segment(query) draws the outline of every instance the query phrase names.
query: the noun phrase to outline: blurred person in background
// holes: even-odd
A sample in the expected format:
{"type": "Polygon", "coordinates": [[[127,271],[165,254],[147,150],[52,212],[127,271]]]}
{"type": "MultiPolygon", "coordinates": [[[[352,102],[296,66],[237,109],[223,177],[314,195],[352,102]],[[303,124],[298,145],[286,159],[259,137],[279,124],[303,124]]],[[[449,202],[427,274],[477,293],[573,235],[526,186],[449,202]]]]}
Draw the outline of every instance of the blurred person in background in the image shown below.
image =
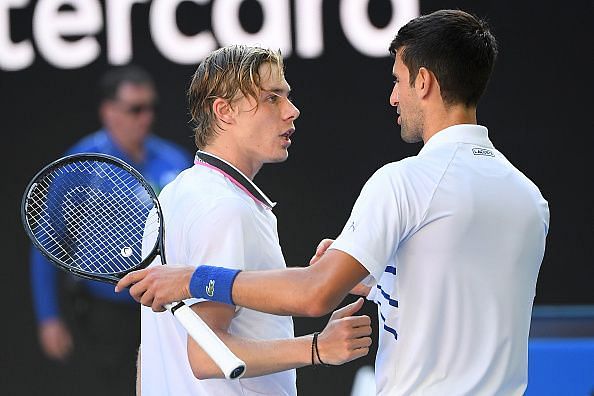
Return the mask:
{"type": "MultiPolygon", "coordinates": [[[[64,274],[45,259],[37,249],[32,248],[30,258],[33,301],[38,327],[39,342],[45,355],[52,360],[62,362],[71,374],[80,377],[88,385],[85,394],[118,395],[128,395],[134,392],[136,352],[140,342],[140,314],[137,304],[127,294],[115,294],[111,285],[94,281],[78,279],[64,274]]],[[[151,133],[157,99],[157,95],[152,78],[145,70],[137,66],[130,65],[111,69],[102,78],[99,85],[101,100],[98,112],[103,128],[83,138],[67,151],[66,155],[84,152],[94,152],[112,155],[130,164],[146,178],[154,189],[158,191],[181,171],[191,165],[191,157],[184,149],[151,133]]]]}

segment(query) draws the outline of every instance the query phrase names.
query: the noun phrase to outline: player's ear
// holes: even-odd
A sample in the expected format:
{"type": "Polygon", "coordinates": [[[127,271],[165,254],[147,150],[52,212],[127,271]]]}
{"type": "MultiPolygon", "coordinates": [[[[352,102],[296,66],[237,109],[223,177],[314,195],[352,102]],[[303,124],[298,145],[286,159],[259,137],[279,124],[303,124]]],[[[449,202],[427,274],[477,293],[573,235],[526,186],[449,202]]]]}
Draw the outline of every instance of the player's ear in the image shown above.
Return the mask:
{"type": "Polygon", "coordinates": [[[232,107],[229,101],[221,98],[216,98],[212,104],[214,113],[217,118],[222,122],[226,124],[231,124],[234,120],[234,112],[232,107]]]}
{"type": "Polygon", "coordinates": [[[428,69],[424,67],[420,67],[417,76],[415,80],[415,88],[417,91],[418,96],[422,98],[430,93],[430,90],[436,88],[435,84],[438,82],[434,79],[434,75],[428,69]]]}

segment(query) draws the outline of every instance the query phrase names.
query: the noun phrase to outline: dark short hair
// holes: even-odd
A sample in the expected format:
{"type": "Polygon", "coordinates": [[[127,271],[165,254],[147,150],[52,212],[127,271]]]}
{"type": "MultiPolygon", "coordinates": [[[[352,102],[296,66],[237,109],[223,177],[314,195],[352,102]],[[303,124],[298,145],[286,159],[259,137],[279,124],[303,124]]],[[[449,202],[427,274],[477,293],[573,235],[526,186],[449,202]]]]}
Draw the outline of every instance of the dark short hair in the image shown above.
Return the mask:
{"type": "Polygon", "coordinates": [[[113,100],[117,98],[118,89],[125,83],[131,83],[137,85],[148,85],[154,88],[154,81],[148,72],[139,66],[135,65],[127,65],[125,66],[118,66],[107,71],[102,77],[99,84],[99,94],[101,100],[113,100]]]}
{"type": "Polygon", "coordinates": [[[441,10],[411,20],[399,30],[389,48],[390,53],[395,56],[397,51],[402,48],[401,59],[409,70],[411,86],[413,85],[420,68],[425,67],[433,73],[440,85],[442,98],[446,104],[463,104],[467,106],[476,106],[489,80],[498,51],[497,43],[486,22],[473,15],[460,10],[441,10]]]}

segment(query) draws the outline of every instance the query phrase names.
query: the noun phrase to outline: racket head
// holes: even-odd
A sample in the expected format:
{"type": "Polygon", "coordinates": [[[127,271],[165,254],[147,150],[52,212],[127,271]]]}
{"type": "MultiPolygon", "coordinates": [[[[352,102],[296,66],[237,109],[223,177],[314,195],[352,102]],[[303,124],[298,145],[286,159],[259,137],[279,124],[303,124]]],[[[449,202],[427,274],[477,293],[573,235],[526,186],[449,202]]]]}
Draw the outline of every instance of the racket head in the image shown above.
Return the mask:
{"type": "Polygon", "coordinates": [[[128,272],[148,266],[156,255],[162,253],[163,227],[162,212],[155,192],[141,174],[126,162],[112,156],[96,153],[84,153],[66,156],[51,163],[38,172],[31,180],[24,192],[21,207],[21,219],[26,233],[36,247],[48,260],[63,270],[84,278],[115,283],[128,272]],[[154,242],[151,247],[142,245],[144,237],[154,242]]]}

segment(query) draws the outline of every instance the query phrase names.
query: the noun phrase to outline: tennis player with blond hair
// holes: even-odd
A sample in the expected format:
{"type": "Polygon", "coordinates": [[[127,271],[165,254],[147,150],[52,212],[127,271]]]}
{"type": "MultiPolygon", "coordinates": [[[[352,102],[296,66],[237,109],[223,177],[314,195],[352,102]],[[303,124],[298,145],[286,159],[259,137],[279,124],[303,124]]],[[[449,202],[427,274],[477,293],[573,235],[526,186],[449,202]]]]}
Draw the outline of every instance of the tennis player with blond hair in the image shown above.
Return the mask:
{"type": "MultiPolygon", "coordinates": [[[[264,164],[286,161],[299,112],[289,98],[290,88],[284,75],[281,53],[256,47],[230,46],[213,51],[197,68],[188,91],[189,103],[198,149],[194,166],[184,171],[171,183],[164,188],[159,197],[167,230],[165,249],[169,262],[221,265],[243,271],[285,269],[285,264],[278,237],[276,218],[272,211],[274,204],[252,180],[264,164]]],[[[201,299],[186,301],[236,355],[246,363],[246,373],[240,380],[225,380],[220,370],[171,315],[159,315],[144,307],[141,314],[141,390],[143,395],[296,395],[295,368],[313,364],[341,364],[367,354],[371,343],[370,319],[366,316],[351,316],[362,307],[362,299],[335,312],[322,333],[294,338],[293,324],[291,316],[279,316],[201,299]]],[[[207,286],[212,291],[220,289],[220,283],[207,286]]],[[[154,241],[145,240],[145,244],[152,246],[154,241]]],[[[151,268],[160,267],[159,263],[153,263],[151,268]]]]}

